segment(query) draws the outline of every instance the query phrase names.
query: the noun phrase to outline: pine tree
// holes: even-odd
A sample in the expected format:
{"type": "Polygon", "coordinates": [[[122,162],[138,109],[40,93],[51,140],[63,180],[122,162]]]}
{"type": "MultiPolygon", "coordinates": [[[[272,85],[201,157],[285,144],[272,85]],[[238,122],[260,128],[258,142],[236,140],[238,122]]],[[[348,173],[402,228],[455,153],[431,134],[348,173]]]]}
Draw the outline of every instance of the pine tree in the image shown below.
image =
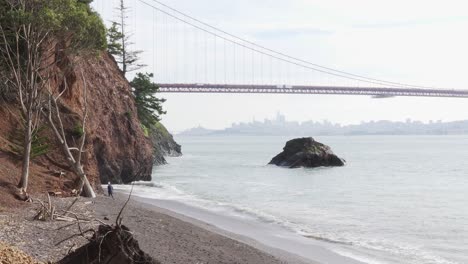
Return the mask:
{"type": "Polygon", "coordinates": [[[119,21],[113,21],[111,26],[108,30],[108,49],[109,53],[113,55],[120,66],[122,71],[125,76],[127,72],[135,71],[147,65],[137,63],[140,59],[139,55],[143,52],[141,51],[134,51],[129,48],[133,43],[130,41],[131,33],[127,31],[127,25],[126,21],[128,17],[127,15],[128,11],[128,7],[124,6],[124,0],[120,0],[119,8],[117,8],[119,15],[118,14],[119,21]]]}
{"type": "Polygon", "coordinates": [[[160,121],[160,116],[167,113],[163,111],[162,104],[167,100],[162,98],[158,98],[154,95],[159,91],[159,87],[156,84],[151,82],[151,79],[154,75],[150,73],[137,73],[135,78],[130,83],[133,89],[133,94],[135,98],[138,114],[139,119],[143,125],[148,128],[156,123],[154,122],[160,121]]]}
{"type": "Polygon", "coordinates": [[[124,52],[122,45],[123,34],[122,33],[117,22],[112,22],[112,26],[108,29],[107,35],[108,39],[108,52],[113,55],[116,56],[121,56],[124,52]]]}

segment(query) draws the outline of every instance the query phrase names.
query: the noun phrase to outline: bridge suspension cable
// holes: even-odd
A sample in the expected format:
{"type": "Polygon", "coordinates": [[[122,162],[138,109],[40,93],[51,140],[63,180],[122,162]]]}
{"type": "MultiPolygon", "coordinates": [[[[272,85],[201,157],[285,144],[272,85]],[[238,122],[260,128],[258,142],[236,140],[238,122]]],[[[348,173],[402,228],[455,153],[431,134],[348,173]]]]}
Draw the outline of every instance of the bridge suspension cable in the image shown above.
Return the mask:
{"type": "MultiPolygon", "coordinates": [[[[279,55],[274,55],[267,52],[259,48],[255,48],[248,46],[248,45],[236,40],[230,39],[218,33],[210,31],[200,26],[185,20],[170,13],[160,8],[154,6],[150,4],[143,0],[137,0],[140,2],[163,13],[168,16],[182,22],[187,24],[201,31],[219,38],[224,40],[230,43],[259,54],[265,55],[280,61],[300,67],[319,72],[341,78],[363,82],[370,84],[386,86],[395,87],[404,87],[404,85],[398,84],[389,83],[378,81],[368,80],[357,77],[350,76],[340,73],[331,72],[323,69],[319,69],[315,67],[307,65],[292,59],[284,58],[279,55]]],[[[245,76],[246,72],[244,69],[244,81],[248,78],[245,76]]],[[[199,41],[198,36],[197,34],[196,43],[200,42],[199,41]]],[[[197,66],[196,70],[198,76],[199,71],[198,67],[197,66]]],[[[244,62],[246,60],[244,52],[243,58],[244,62]]],[[[198,61],[194,65],[198,66],[198,61]]],[[[165,58],[167,61],[167,54],[165,58]]],[[[167,35],[166,37],[165,37],[167,42],[167,35]]],[[[198,47],[195,48],[198,49],[198,47]]]]}
{"type": "Polygon", "coordinates": [[[136,0],[150,7],[158,10],[182,22],[192,26],[216,37],[223,38],[232,43],[259,53],[297,66],[342,78],[345,78],[358,81],[390,87],[400,87],[428,89],[436,89],[433,87],[408,84],[383,80],[369,77],[335,69],[317,64],[286,54],[287,53],[277,51],[242,38],[202,21],[176,9],[158,0],[136,0]],[[179,15],[195,22],[219,33],[218,34],[202,28],[186,20],[180,18],[163,10],[160,8],[146,2],[150,1],[166,8],[179,15]],[[220,34],[223,34],[233,39],[233,40],[228,39],[220,34]],[[244,45],[241,43],[245,43],[251,46],[244,45]]]}

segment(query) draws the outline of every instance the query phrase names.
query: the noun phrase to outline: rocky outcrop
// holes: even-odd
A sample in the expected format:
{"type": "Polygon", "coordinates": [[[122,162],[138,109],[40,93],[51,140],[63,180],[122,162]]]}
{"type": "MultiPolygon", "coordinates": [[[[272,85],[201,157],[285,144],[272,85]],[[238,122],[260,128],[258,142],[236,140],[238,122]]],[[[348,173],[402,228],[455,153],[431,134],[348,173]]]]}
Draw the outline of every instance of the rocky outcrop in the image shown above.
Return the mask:
{"type": "Polygon", "coordinates": [[[153,146],[153,159],[154,165],[162,165],[167,163],[165,157],[169,156],[170,157],[178,157],[182,155],[181,146],[175,142],[173,137],[162,124],[158,122],[153,126],[148,129],[148,134],[153,146]]]}
{"type": "Polygon", "coordinates": [[[308,138],[299,138],[288,141],[283,149],[283,151],[272,159],[269,164],[273,164],[279,166],[292,168],[305,167],[337,166],[345,166],[345,161],[334,154],[330,148],[330,147],[314,140],[314,139],[310,137],[308,138]]]}

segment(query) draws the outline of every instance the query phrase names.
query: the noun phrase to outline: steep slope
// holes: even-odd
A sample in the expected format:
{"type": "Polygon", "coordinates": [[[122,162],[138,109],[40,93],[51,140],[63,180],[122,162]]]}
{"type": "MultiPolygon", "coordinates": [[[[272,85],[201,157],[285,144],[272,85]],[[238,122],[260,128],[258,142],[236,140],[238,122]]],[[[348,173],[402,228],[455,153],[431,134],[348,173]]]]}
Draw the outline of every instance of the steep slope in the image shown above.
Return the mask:
{"type": "MultiPolygon", "coordinates": [[[[52,77],[51,89],[55,91],[62,91],[67,87],[61,99],[61,111],[68,142],[78,142],[79,136],[76,131],[81,130],[81,117],[84,111],[83,89],[84,85],[82,75],[85,76],[88,89],[88,117],[86,127],[86,138],[85,151],[83,155],[83,165],[91,183],[96,189],[100,189],[100,184],[109,181],[116,183],[127,183],[134,180],[150,180],[153,163],[153,152],[151,142],[144,134],[136,115],[136,109],[130,86],[122,74],[113,58],[106,53],[99,55],[92,55],[81,57],[58,58],[61,54],[54,54],[50,59],[62,62],[51,70],[52,77]]],[[[47,154],[36,159],[31,165],[30,192],[43,192],[47,190],[55,191],[59,190],[67,192],[76,187],[76,177],[71,171],[59,148],[55,145],[55,139],[48,127],[43,133],[50,138],[51,149],[47,154]],[[66,172],[60,176],[59,171],[66,172]]],[[[9,152],[11,136],[19,132],[20,124],[20,115],[15,102],[0,100],[0,175],[0,189],[8,189],[17,184],[20,172],[20,161],[9,152]]]]}
{"type": "MultiPolygon", "coordinates": [[[[69,115],[83,114],[84,102],[83,96],[84,86],[82,74],[88,83],[88,119],[86,128],[88,132],[85,159],[85,165],[89,171],[95,173],[95,177],[99,176],[101,182],[127,183],[134,180],[151,180],[152,161],[151,142],[145,137],[135,113],[136,109],[129,84],[122,74],[113,58],[105,52],[100,57],[89,56],[85,58],[70,58],[68,62],[62,59],[63,63],[57,66],[55,72],[57,77],[54,89],[60,91],[66,87],[65,81],[69,87],[64,94],[62,102],[70,111],[69,115]],[[71,69],[68,65],[75,65],[71,69]],[[61,79],[60,76],[67,76],[61,79]]],[[[67,127],[73,131],[81,123],[69,117],[67,127]]]]}

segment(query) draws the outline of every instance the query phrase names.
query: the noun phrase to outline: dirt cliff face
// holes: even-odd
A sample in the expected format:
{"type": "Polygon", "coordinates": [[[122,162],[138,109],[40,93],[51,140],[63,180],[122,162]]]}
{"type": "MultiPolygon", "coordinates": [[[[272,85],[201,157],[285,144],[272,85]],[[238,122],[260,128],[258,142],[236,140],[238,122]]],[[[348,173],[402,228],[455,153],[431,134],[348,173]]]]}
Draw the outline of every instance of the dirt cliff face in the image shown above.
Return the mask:
{"type": "MultiPolygon", "coordinates": [[[[51,82],[51,89],[57,93],[63,91],[63,95],[60,100],[60,109],[68,142],[71,147],[77,146],[80,138],[78,131],[82,128],[82,118],[84,111],[84,82],[82,76],[86,78],[87,88],[87,94],[88,116],[85,128],[86,132],[86,141],[82,161],[83,166],[90,182],[96,190],[100,190],[100,184],[110,181],[114,183],[128,183],[135,180],[150,180],[153,163],[153,157],[151,141],[145,136],[136,115],[136,108],[129,84],[122,74],[114,60],[110,55],[104,53],[100,55],[93,55],[65,58],[58,58],[59,55],[50,56],[50,60],[61,61],[56,66],[49,68],[52,75],[51,82]]],[[[59,191],[65,194],[77,187],[78,179],[70,169],[62,153],[50,128],[46,128],[43,133],[49,139],[50,149],[47,154],[32,160],[29,186],[29,193],[41,193],[47,191],[59,191]]],[[[0,192],[14,188],[18,181],[21,170],[21,160],[10,152],[10,142],[12,135],[19,133],[21,119],[18,106],[12,101],[0,100],[0,192]]]]}
{"type": "Polygon", "coordinates": [[[76,119],[76,115],[82,116],[84,107],[83,90],[84,86],[83,75],[87,83],[87,93],[88,117],[86,125],[87,136],[84,160],[84,166],[92,178],[99,179],[102,184],[110,181],[114,183],[126,183],[136,180],[150,180],[152,168],[152,149],[150,140],[145,137],[136,114],[136,108],[129,83],[122,74],[113,58],[106,53],[99,55],[91,55],[84,57],[61,59],[54,72],[56,77],[53,89],[60,91],[66,87],[68,87],[63,96],[62,102],[67,116],[66,121],[70,136],[73,142],[73,133],[81,124],[80,118],[76,119]]]}

